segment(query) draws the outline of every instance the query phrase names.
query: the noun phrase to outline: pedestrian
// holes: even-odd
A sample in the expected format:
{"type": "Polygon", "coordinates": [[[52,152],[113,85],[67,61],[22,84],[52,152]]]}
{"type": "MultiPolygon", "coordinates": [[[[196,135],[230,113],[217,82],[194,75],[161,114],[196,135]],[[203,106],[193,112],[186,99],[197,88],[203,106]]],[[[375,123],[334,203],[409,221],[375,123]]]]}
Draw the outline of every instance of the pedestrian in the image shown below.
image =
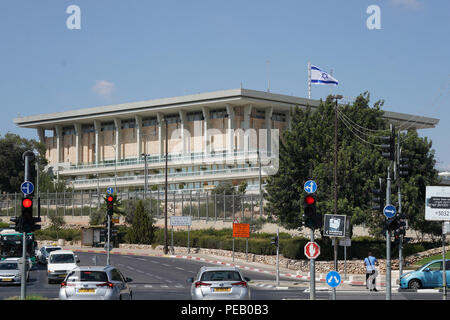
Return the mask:
{"type": "Polygon", "coordinates": [[[376,281],[377,271],[375,266],[379,264],[378,263],[377,259],[371,254],[373,253],[369,251],[367,256],[364,260],[364,261],[366,268],[366,289],[370,289],[370,291],[378,291],[375,286],[376,281]]]}

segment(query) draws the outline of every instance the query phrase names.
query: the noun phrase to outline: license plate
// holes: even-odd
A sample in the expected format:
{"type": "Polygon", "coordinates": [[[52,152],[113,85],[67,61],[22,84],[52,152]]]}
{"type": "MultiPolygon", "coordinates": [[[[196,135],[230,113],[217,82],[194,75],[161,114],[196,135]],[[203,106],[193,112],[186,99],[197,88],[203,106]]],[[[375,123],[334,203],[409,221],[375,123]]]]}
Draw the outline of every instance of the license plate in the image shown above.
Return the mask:
{"type": "Polygon", "coordinates": [[[214,290],[214,292],[230,292],[231,290],[231,288],[213,288],[214,290]]]}
{"type": "Polygon", "coordinates": [[[78,292],[81,293],[95,293],[95,289],[78,289],[78,292]]]}
{"type": "Polygon", "coordinates": [[[4,278],[0,281],[6,282],[10,282],[14,280],[11,278],[4,278]]]}
{"type": "Polygon", "coordinates": [[[58,276],[58,277],[63,278],[67,277],[66,276],[66,274],[61,274],[59,275],[58,276]]]}

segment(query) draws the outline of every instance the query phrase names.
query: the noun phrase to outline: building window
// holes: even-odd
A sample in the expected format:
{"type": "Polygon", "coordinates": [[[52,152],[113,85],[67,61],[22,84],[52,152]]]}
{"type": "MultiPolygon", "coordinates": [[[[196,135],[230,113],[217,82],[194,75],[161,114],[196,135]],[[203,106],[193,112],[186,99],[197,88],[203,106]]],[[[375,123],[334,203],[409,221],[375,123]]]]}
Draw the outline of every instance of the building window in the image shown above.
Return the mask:
{"type": "Polygon", "coordinates": [[[63,127],[62,132],[63,136],[66,135],[74,135],[75,133],[75,128],[73,127],[63,127]]]}
{"type": "Polygon", "coordinates": [[[121,127],[122,129],[135,128],[136,126],[136,124],[135,119],[128,119],[126,120],[122,120],[121,127]]]}
{"type": "Polygon", "coordinates": [[[272,120],[276,121],[285,122],[286,122],[286,114],[282,113],[274,112],[272,114],[272,120]]]}
{"type": "Polygon", "coordinates": [[[146,117],[148,118],[143,118],[142,121],[142,125],[143,127],[150,126],[155,126],[159,123],[158,122],[156,117],[146,117]]]}
{"type": "Polygon", "coordinates": [[[221,110],[211,110],[210,113],[210,119],[228,118],[228,115],[225,108],[221,110]]]}
{"type": "Polygon", "coordinates": [[[178,114],[174,115],[170,115],[166,116],[167,123],[170,124],[176,123],[180,122],[180,118],[178,114]]]}
{"type": "Polygon", "coordinates": [[[256,109],[253,115],[254,118],[259,119],[265,119],[265,111],[266,110],[256,109]]]}
{"type": "Polygon", "coordinates": [[[113,131],[115,127],[114,126],[114,122],[104,122],[106,123],[101,123],[101,131],[113,131]]]}
{"type": "Polygon", "coordinates": [[[95,126],[90,124],[86,125],[82,125],[82,133],[88,133],[95,132],[95,126]]]}
{"type": "Polygon", "coordinates": [[[199,111],[200,112],[191,112],[187,113],[187,121],[193,121],[204,120],[203,116],[203,112],[199,111]]]}

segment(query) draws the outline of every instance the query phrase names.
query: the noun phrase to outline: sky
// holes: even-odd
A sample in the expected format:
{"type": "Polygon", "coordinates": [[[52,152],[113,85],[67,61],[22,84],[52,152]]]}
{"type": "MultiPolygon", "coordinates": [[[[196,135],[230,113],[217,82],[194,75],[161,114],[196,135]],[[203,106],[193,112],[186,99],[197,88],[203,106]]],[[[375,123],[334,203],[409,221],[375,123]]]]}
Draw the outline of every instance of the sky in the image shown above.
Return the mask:
{"type": "Polygon", "coordinates": [[[10,132],[26,138],[38,139],[36,130],[20,128],[13,123],[13,118],[32,115],[236,88],[266,91],[270,83],[270,92],[304,97],[308,97],[307,80],[307,62],[331,73],[340,82],[337,87],[312,85],[312,99],[325,99],[328,94],[341,94],[351,99],[366,91],[370,92],[371,104],[381,99],[385,101],[383,110],[441,119],[436,128],[419,130],[419,135],[432,141],[438,170],[450,170],[449,126],[450,122],[450,1],[446,0],[313,0],[274,1],[256,0],[178,0],[151,1],[137,0],[124,1],[110,0],[16,0],[2,2],[0,9],[0,93],[1,101],[0,136],[10,132]]]}

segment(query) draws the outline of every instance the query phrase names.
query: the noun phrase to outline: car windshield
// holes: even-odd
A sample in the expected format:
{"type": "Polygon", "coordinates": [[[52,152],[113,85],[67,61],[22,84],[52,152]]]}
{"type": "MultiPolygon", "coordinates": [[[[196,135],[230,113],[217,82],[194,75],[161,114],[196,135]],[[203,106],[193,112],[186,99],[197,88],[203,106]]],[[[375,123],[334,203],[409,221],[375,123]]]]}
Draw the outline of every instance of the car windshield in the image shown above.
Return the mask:
{"type": "Polygon", "coordinates": [[[60,250],[61,250],[61,248],[46,248],[46,252],[49,253],[53,251],[60,250]]]}
{"type": "Polygon", "coordinates": [[[108,281],[108,277],[106,272],[102,271],[73,271],[69,274],[67,282],[106,282],[108,281]]]}
{"type": "Polygon", "coordinates": [[[200,280],[203,281],[240,281],[242,280],[240,275],[239,272],[235,271],[228,270],[224,271],[220,270],[221,271],[218,270],[214,271],[207,271],[203,273],[200,280]]]}
{"type": "Polygon", "coordinates": [[[0,263],[0,270],[17,270],[18,268],[18,264],[15,262],[9,262],[7,263],[0,263]]]}
{"type": "Polygon", "coordinates": [[[72,254],[55,254],[50,256],[50,263],[75,263],[74,255],[72,254]]]}

